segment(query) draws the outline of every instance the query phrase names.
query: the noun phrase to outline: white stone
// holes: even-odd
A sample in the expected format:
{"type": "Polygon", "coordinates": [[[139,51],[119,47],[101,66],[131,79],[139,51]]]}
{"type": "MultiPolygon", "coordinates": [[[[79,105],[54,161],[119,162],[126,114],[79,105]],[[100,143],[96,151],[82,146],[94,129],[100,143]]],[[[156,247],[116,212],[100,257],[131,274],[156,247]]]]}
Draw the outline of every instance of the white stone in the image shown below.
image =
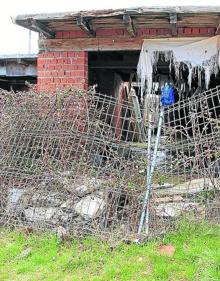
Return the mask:
{"type": "Polygon", "coordinates": [[[75,204],[74,208],[76,212],[77,213],[86,219],[91,218],[91,219],[95,218],[100,215],[100,214],[103,210],[106,204],[105,203],[103,199],[93,196],[87,196],[79,201],[77,204],[75,204]]]}
{"type": "Polygon", "coordinates": [[[54,215],[55,215],[58,210],[58,208],[52,207],[48,208],[44,207],[39,207],[33,208],[35,207],[31,207],[26,209],[25,208],[24,212],[26,219],[33,222],[48,221],[50,221],[54,215]]]}
{"type": "Polygon", "coordinates": [[[25,190],[24,189],[12,188],[9,190],[8,197],[7,207],[6,208],[7,212],[14,212],[18,211],[19,207],[22,207],[20,206],[19,205],[19,201],[24,193],[25,190]]]}
{"type": "Polygon", "coordinates": [[[84,185],[77,186],[75,189],[76,194],[80,196],[81,196],[85,195],[88,191],[89,189],[87,185],[83,184],[84,185]]]}
{"type": "Polygon", "coordinates": [[[156,208],[156,215],[160,217],[169,217],[174,218],[180,216],[183,212],[187,212],[191,211],[196,212],[200,212],[205,208],[197,203],[185,203],[179,202],[181,203],[167,203],[159,204],[156,208]]]}
{"type": "Polygon", "coordinates": [[[76,180],[74,181],[76,182],[69,182],[69,183],[65,185],[66,190],[71,191],[69,192],[73,193],[78,196],[81,197],[85,196],[103,188],[104,188],[105,181],[95,178],[84,177],[84,178],[76,180]]]}
{"type": "Polygon", "coordinates": [[[61,210],[63,208],[72,209],[74,204],[72,199],[68,199],[68,200],[61,204],[60,206],[61,210]]]}

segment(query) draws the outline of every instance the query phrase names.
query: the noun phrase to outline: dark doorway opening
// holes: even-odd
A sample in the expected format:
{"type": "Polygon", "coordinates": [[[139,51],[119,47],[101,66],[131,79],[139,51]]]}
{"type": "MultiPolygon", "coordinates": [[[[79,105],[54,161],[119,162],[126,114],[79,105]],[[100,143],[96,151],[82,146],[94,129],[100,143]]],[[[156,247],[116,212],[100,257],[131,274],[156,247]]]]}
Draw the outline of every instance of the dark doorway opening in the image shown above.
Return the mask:
{"type": "Polygon", "coordinates": [[[114,96],[115,74],[119,75],[123,81],[129,81],[130,77],[132,73],[136,73],[139,57],[140,51],[100,51],[96,52],[89,52],[89,85],[97,84],[99,93],[107,95],[114,96]]]}

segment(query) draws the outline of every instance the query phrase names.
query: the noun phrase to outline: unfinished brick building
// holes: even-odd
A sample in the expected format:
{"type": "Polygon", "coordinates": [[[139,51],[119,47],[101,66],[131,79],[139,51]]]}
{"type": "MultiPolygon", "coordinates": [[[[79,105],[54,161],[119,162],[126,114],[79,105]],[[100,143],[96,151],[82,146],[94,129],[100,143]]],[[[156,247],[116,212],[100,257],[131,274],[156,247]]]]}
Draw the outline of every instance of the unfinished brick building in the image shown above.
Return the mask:
{"type": "MultiPolygon", "coordinates": [[[[15,18],[14,22],[19,25],[40,33],[39,45],[38,66],[38,87],[40,91],[53,90],[57,87],[70,86],[75,86],[82,89],[87,89],[88,85],[97,83],[101,92],[107,94],[112,94],[113,89],[114,73],[119,73],[124,81],[129,80],[130,74],[136,71],[140,52],[144,39],[177,38],[205,38],[214,36],[220,34],[219,21],[220,7],[144,7],[140,8],[113,10],[103,10],[48,14],[20,15],[15,18]]],[[[161,62],[157,67],[159,74],[168,72],[167,64],[161,62]]]]}

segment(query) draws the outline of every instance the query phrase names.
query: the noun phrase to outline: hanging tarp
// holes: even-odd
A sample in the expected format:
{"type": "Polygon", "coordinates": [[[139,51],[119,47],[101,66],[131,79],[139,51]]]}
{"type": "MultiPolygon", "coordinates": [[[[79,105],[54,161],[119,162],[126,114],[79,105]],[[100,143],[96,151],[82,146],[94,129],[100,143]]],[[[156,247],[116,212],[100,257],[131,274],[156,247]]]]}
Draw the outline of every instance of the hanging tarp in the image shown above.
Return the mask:
{"type": "Polygon", "coordinates": [[[180,64],[183,63],[187,65],[189,71],[188,80],[189,87],[191,87],[191,83],[193,75],[195,68],[199,76],[203,70],[205,74],[206,88],[208,88],[209,83],[211,74],[217,74],[219,69],[220,63],[220,58],[219,54],[220,46],[220,36],[218,35],[207,39],[201,38],[178,38],[156,39],[148,39],[143,41],[142,49],[140,54],[139,61],[137,69],[138,76],[141,82],[142,88],[142,95],[145,90],[150,94],[152,90],[153,76],[153,68],[157,63],[159,59],[160,54],[164,55],[165,60],[173,64],[175,68],[177,79],[179,75],[180,64]]]}

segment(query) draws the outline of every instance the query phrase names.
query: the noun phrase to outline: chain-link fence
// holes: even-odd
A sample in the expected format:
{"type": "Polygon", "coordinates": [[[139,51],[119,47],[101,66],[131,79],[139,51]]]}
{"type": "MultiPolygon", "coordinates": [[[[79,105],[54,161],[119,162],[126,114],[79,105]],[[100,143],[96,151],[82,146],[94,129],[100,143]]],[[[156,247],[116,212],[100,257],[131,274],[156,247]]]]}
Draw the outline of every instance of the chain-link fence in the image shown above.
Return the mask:
{"type": "MultiPolygon", "coordinates": [[[[146,168],[149,163],[147,138],[148,118],[144,122],[142,116],[143,109],[139,104],[137,97],[128,94],[121,98],[116,98],[95,93],[94,89],[88,92],[71,89],[54,94],[16,93],[0,92],[0,184],[1,188],[0,205],[0,224],[11,226],[26,226],[31,228],[44,229],[50,228],[57,232],[78,235],[89,233],[115,239],[128,238],[137,238],[146,187],[146,168]]],[[[219,160],[220,148],[219,122],[220,108],[219,87],[177,103],[165,109],[162,131],[155,170],[153,176],[152,190],[149,206],[149,235],[154,236],[162,234],[183,216],[190,216],[199,219],[220,220],[219,186],[220,164],[219,160]]],[[[153,150],[157,128],[155,117],[152,126],[152,139],[150,152],[153,150]]],[[[157,105],[147,108],[155,116],[158,112],[158,105],[157,105]]],[[[146,235],[143,227],[142,235],[146,235]]]]}

